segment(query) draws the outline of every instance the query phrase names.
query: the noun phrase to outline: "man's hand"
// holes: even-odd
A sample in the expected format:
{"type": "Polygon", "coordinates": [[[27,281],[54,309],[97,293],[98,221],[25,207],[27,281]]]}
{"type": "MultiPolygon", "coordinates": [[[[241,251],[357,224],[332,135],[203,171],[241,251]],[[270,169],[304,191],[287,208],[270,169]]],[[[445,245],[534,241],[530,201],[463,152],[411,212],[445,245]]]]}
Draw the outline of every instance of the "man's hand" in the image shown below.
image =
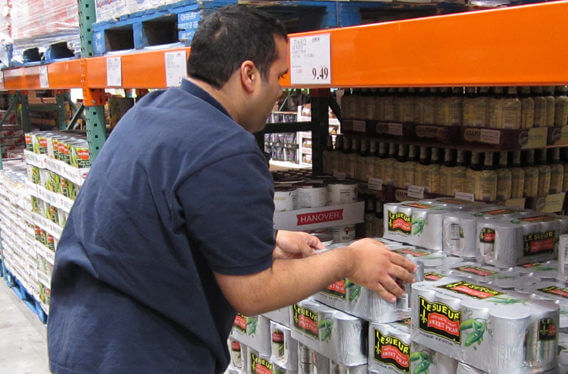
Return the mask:
{"type": "Polygon", "coordinates": [[[325,248],[321,241],[316,237],[307,233],[294,231],[279,230],[276,239],[276,247],[273,253],[273,259],[289,259],[306,257],[315,254],[315,250],[320,250],[325,248]]]}
{"type": "Polygon", "coordinates": [[[371,239],[362,239],[353,243],[347,247],[351,252],[352,264],[352,268],[347,277],[357,284],[366,287],[370,289],[386,300],[393,302],[399,297],[404,296],[404,291],[397,282],[398,279],[408,283],[413,283],[415,279],[412,274],[416,271],[416,265],[406,258],[387,249],[381,242],[371,239]]]}

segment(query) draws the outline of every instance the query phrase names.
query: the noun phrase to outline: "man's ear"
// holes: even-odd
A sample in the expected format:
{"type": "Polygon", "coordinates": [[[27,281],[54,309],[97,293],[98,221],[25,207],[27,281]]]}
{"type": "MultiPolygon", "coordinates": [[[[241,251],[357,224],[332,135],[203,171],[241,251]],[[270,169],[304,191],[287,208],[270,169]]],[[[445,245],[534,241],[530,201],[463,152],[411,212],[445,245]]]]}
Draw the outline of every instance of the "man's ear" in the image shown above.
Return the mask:
{"type": "Polygon", "coordinates": [[[254,90],[255,86],[260,78],[260,74],[253,61],[247,60],[241,64],[240,69],[240,74],[241,82],[245,90],[250,93],[254,90]]]}

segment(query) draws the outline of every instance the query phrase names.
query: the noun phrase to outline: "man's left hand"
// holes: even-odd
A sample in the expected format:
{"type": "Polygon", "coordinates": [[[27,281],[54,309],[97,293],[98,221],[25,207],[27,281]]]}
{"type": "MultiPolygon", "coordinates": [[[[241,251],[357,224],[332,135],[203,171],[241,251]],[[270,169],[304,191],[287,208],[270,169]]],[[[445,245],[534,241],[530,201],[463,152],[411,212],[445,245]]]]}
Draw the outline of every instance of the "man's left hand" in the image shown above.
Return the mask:
{"type": "Polygon", "coordinates": [[[279,230],[276,239],[276,247],[273,253],[273,259],[287,259],[300,258],[314,255],[316,250],[320,250],[325,248],[321,241],[316,237],[307,233],[294,231],[279,230]]]}

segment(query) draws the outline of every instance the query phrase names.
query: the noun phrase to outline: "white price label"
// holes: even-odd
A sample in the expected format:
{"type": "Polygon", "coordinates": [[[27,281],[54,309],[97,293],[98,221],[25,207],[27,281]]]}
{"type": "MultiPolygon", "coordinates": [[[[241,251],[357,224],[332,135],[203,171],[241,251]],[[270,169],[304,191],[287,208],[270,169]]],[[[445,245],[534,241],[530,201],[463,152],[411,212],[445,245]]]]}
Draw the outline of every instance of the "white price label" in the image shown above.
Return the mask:
{"type": "Polygon", "coordinates": [[[425,187],[422,186],[410,185],[408,187],[408,197],[420,199],[423,199],[424,197],[425,187]]]}
{"type": "Polygon", "coordinates": [[[182,81],[186,77],[187,65],[186,51],[173,51],[171,52],[165,52],[165,61],[166,83],[167,87],[180,86],[182,81]]]}
{"type": "Polygon", "coordinates": [[[44,65],[46,66],[40,66],[39,69],[39,74],[40,88],[49,88],[48,68],[48,66],[44,65]]]}
{"type": "Polygon", "coordinates": [[[2,71],[0,71],[0,87],[3,88],[4,88],[4,72],[2,71]]]}
{"type": "Polygon", "coordinates": [[[474,194],[472,193],[459,192],[455,192],[455,198],[461,200],[469,201],[473,202],[475,200],[474,198],[474,194]]]}
{"type": "Polygon", "coordinates": [[[481,141],[485,143],[497,145],[500,144],[500,140],[501,132],[497,130],[481,130],[480,135],[481,141]]]}
{"type": "Polygon", "coordinates": [[[115,86],[122,87],[122,72],[121,57],[107,57],[106,61],[107,73],[107,86],[111,87],[115,86]]]}
{"type": "Polygon", "coordinates": [[[389,123],[388,126],[388,134],[396,136],[402,136],[403,134],[403,124],[401,123],[389,123]]]}
{"type": "Polygon", "coordinates": [[[294,37],[290,38],[290,71],[292,84],[331,84],[330,41],[330,34],[321,34],[312,36],[294,37]]]}
{"type": "Polygon", "coordinates": [[[383,188],[383,183],[382,179],[378,178],[369,178],[368,183],[368,188],[371,190],[377,191],[381,191],[383,188]]]}

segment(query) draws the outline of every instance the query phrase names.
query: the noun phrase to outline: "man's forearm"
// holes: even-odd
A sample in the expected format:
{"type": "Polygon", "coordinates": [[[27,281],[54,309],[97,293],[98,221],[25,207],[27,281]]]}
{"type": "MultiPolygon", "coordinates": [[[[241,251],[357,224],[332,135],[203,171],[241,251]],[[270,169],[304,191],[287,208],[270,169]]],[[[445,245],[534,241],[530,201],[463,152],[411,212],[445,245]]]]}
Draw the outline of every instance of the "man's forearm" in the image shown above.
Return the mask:
{"type": "Polygon", "coordinates": [[[254,315],[292,304],[313,294],[326,287],[333,282],[344,278],[351,270],[352,263],[349,248],[339,248],[316,255],[299,259],[275,259],[271,268],[256,274],[235,277],[216,274],[219,283],[225,295],[234,308],[238,311],[248,315],[254,315]]]}

